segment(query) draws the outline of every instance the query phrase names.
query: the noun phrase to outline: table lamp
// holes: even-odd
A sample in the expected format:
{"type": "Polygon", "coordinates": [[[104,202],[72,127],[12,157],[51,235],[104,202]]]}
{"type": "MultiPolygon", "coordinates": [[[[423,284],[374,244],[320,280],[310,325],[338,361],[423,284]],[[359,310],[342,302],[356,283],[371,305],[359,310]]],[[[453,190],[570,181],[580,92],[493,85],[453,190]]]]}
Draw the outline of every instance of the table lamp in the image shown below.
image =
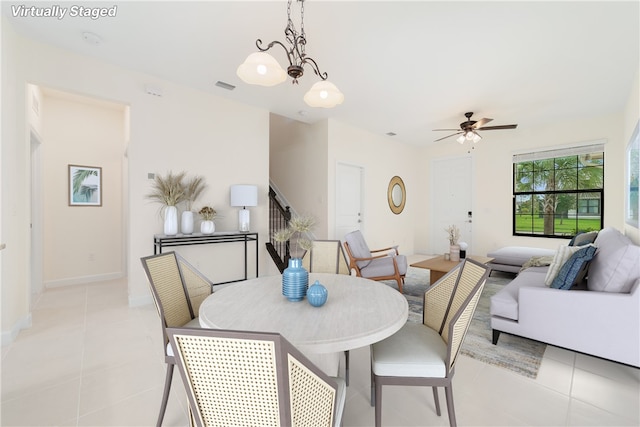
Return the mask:
{"type": "Polygon", "coordinates": [[[244,232],[250,232],[250,211],[245,207],[257,206],[258,197],[257,186],[255,185],[232,185],[230,189],[230,204],[234,207],[243,207],[239,211],[238,217],[239,227],[239,231],[244,232]]]}

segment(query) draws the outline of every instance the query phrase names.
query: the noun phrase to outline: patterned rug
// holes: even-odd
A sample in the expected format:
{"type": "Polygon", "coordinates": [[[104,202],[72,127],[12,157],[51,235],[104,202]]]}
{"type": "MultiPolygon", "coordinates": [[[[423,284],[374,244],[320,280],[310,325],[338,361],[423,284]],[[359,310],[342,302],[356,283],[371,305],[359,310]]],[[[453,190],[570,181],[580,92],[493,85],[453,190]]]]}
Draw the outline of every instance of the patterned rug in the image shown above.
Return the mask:
{"type": "MultiPolygon", "coordinates": [[[[489,309],[490,305],[490,297],[512,280],[512,276],[494,272],[488,279],[484,289],[462,348],[462,354],[486,363],[510,370],[527,377],[535,379],[537,375],[544,352],[546,348],[546,344],[520,337],[501,333],[497,346],[491,343],[491,334],[489,309]]],[[[409,304],[409,322],[422,322],[422,295],[429,285],[429,270],[409,267],[403,288],[403,292],[409,304]]],[[[387,282],[390,286],[396,287],[395,281],[387,282]]]]}

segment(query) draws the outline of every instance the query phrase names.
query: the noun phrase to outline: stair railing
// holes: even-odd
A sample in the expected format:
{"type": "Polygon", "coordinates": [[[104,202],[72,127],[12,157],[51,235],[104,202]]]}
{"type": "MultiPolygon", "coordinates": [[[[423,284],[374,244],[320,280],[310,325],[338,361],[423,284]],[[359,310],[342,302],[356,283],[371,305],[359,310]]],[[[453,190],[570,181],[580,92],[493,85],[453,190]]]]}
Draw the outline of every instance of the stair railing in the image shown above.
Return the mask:
{"type": "Polygon", "coordinates": [[[291,218],[291,211],[289,206],[283,207],[277,198],[276,192],[270,187],[269,190],[269,242],[266,243],[267,250],[281,273],[287,267],[290,256],[289,242],[277,242],[273,237],[275,233],[286,228],[291,218]]]}

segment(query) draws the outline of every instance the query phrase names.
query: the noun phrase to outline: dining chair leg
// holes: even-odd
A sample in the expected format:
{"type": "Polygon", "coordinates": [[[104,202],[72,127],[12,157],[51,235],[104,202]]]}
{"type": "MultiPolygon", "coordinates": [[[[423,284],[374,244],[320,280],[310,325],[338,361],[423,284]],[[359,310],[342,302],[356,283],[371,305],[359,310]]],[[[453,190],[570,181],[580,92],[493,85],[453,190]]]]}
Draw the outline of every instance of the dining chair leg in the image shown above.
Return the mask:
{"type": "Polygon", "coordinates": [[[371,375],[370,388],[371,386],[370,395],[370,404],[372,407],[375,406],[375,376],[373,372],[373,370],[371,370],[371,375]]]}
{"type": "Polygon", "coordinates": [[[378,380],[375,385],[375,427],[381,427],[382,397],[382,385],[378,380]]]}
{"type": "Polygon", "coordinates": [[[445,387],[445,393],[449,419],[450,423],[450,427],[455,427],[457,426],[453,401],[452,383],[445,387]]]}
{"type": "Polygon", "coordinates": [[[173,363],[167,363],[167,368],[163,396],[160,410],[158,418],[156,425],[157,427],[161,427],[166,410],[167,405],[170,392],[173,373],[174,365],[173,363]]]}
{"type": "Polygon", "coordinates": [[[438,416],[441,416],[441,413],[439,401],[439,397],[437,387],[433,386],[432,388],[433,390],[434,400],[435,404],[436,412],[438,416]]]}
{"type": "Polygon", "coordinates": [[[344,351],[345,359],[345,380],[346,386],[349,386],[349,357],[350,355],[348,350],[346,351],[344,351]]]}

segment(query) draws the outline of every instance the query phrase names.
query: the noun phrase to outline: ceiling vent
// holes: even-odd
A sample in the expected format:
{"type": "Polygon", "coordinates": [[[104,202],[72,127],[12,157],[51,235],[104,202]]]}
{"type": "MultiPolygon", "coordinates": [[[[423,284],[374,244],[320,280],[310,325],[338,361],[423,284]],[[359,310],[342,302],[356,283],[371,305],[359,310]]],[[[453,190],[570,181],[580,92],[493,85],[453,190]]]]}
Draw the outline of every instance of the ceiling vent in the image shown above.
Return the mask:
{"type": "Polygon", "coordinates": [[[236,86],[221,81],[217,81],[214,85],[227,90],[234,90],[236,86]]]}

